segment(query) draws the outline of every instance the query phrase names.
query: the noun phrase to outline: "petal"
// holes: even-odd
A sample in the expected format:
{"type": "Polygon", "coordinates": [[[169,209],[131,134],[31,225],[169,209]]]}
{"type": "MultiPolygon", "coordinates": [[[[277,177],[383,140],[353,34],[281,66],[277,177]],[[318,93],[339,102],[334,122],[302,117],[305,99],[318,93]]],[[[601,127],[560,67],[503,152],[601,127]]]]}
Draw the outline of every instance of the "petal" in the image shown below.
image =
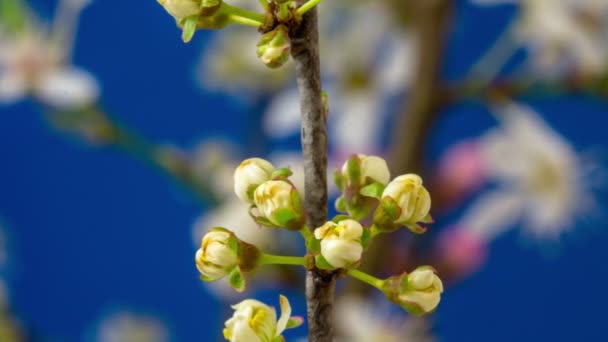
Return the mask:
{"type": "Polygon", "coordinates": [[[0,104],[9,104],[15,102],[24,97],[25,97],[27,89],[27,84],[23,78],[17,73],[8,71],[3,71],[5,72],[0,72],[0,104]]]}
{"type": "Polygon", "coordinates": [[[275,336],[280,336],[287,326],[287,324],[291,315],[291,308],[290,304],[288,300],[285,296],[281,295],[280,296],[280,301],[281,315],[277,323],[277,330],[275,336]]]}
{"type": "Polygon", "coordinates": [[[96,101],[99,95],[99,86],[96,79],[89,73],[83,70],[74,68],[68,69],[61,69],[50,71],[39,80],[35,86],[35,91],[37,95],[42,101],[50,106],[60,109],[71,109],[87,105],[96,101]]]}
{"type": "Polygon", "coordinates": [[[274,97],[274,99],[270,104],[264,116],[264,130],[270,137],[277,138],[284,138],[300,132],[300,115],[299,96],[297,88],[291,88],[274,97]]]}

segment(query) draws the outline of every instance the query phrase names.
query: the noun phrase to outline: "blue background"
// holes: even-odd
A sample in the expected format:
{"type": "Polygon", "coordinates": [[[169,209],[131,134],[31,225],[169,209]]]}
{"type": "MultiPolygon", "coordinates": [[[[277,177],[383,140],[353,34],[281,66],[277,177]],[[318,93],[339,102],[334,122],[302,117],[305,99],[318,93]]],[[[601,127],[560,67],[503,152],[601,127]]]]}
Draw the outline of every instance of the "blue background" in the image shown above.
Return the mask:
{"type": "MultiPolygon", "coordinates": [[[[22,318],[29,331],[61,341],[81,341],[105,311],[123,307],[156,314],[168,323],[175,341],[213,341],[228,315],[200,284],[194,265],[190,226],[203,209],[193,196],[148,166],[112,148],[92,148],[65,137],[50,129],[35,104],[24,102],[0,109],[0,215],[9,233],[11,266],[10,288],[15,312],[22,318]]],[[[188,146],[207,136],[224,136],[237,142],[247,128],[247,107],[225,95],[204,93],[195,86],[192,74],[209,34],[198,32],[192,44],[183,45],[173,21],[155,1],[97,1],[83,13],[74,62],[95,74],[103,86],[102,102],[116,117],[154,141],[169,141],[188,146]]],[[[436,331],[441,341],[596,341],[605,339],[605,309],[608,305],[605,287],[608,277],[605,220],[591,226],[579,227],[559,245],[559,257],[547,258],[538,246],[524,247],[516,230],[493,243],[488,263],[482,271],[446,292],[436,316],[436,331]]],[[[459,2],[446,56],[445,77],[456,80],[497,36],[513,13],[507,6],[484,11],[459,2]]],[[[607,102],[578,96],[536,99],[531,102],[561,134],[569,138],[578,150],[604,146],[608,139],[605,133],[607,102]]],[[[478,103],[461,103],[446,109],[430,140],[432,159],[451,142],[480,133],[493,122],[478,103]]],[[[54,1],[31,1],[39,12],[51,15],[54,1]]],[[[294,296],[295,312],[304,313],[304,298],[294,296]]],[[[277,304],[274,292],[264,297],[277,304]]]]}

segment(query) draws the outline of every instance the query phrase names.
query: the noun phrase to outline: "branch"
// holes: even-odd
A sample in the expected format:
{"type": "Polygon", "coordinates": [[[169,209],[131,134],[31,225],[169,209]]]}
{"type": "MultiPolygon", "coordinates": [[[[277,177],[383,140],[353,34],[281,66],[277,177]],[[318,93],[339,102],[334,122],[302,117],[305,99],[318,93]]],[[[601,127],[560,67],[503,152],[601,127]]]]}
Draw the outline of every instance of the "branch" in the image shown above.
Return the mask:
{"type": "MultiPolygon", "coordinates": [[[[301,139],[304,162],[305,184],[304,206],[308,220],[308,225],[313,228],[323,225],[327,219],[327,205],[328,201],[327,184],[327,131],[322,102],[321,90],[320,62],[318,38],[317,8],[314,8],[304,15],[301,24],[290,32],[292,43],[292,56],[294,60],[298,87],[300,95],[301,117],[302,122],[301,139]]],[[[307,272],[306,283],[306,291],[308,315],[309,337],[309,342],[333,342],[333,303],[336,273],[313,269],[307,272]]]]}

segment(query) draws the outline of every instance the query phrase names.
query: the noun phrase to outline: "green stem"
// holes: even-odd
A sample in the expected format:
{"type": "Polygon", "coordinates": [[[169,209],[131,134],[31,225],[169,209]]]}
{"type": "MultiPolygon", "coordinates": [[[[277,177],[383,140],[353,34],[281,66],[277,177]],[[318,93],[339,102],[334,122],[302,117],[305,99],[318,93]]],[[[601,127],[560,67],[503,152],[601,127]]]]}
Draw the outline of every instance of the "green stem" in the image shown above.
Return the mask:
{"type": "Polygon", "coordinates": [[[348,271],[349,275],[376,288],[380,290],[383,288],[385,281],[372,276],[366,273],[356,269],[352,269],[348,271]]]}
{"type": "Polygon", "coordinates": [[[222,14],[223,13],[228,14],[233,22],[245,25],[258,27],[264,24],[265,20],[265,16],[260,13],[254,12],[230,5],[224,2],[223,2],[220,10],[222,14]]]}
{"type": "Polygon", "coordinates": [[[306,241],[308,241],[312,238],[314,237],[313,234],[310,229],[307,225],[304,225],[299,231],[300,233],[306,241]]]}
{"type": "Polygon", "coordinates": [[[313,8],[321,2],[323,0],[310,0],[300,6],[296,11],[296,12],[298,15],[302,15],[309,11],[309,10],[313,8]]]}
{"type": "Polygon", "coordinates": [[[282,256],[274,255],[263,253],[258,261],[260,265],[287,265],[306,266],[306,257],[282,256]]]}

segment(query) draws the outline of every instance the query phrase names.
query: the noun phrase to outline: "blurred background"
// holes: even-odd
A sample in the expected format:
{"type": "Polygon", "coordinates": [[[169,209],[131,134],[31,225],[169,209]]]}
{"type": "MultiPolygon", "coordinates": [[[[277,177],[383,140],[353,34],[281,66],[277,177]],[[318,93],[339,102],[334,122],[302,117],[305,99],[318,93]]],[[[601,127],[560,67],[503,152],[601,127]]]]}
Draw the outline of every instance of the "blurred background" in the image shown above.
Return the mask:
{"type": "MultiPolygon", "coordinates": [[[[238,237],[280,254],[302,253],[299,236],[256,227],[232,191],[232,172],[241,159],[257,155],[294,170],[296,186],[302,182],[297,94],[291,65],[270,71],[255,57],[256,29],[235,26],[216,32],[198,31],[190,44],[183,44],[174,21],[156,1],[1,0],[0,13],[0,341],[217,341],[231,311],[227,305],[251,296],[278,307],[278,293],[289,296],[295,315],[305,315],[302,273],[288,268],[259,273],[244,296],[235,294],[223,284],[203,284],[192,260],[206,230],[219,224],[237,232],[238,237]]],[[[414,319],[374,292],[346,279],[340,281],[336,320],[340,341],[596,341],[605,339],[604,316],[608,270],[603,263],[608,257],[606,158],[608,97],[608,3],[603,0],[475,0],[381,1],[327,0],[320,6],[321,50],[324,86],[330,98],[329,131],[331,168],[339,167],[353,153],[380,155],[388,160],[393,176],[410,172],[421,173],[433,196],[434,225],[421,237],[404,230],[368,251],[364,268],[381,277],[412,270],[419,264],[435,265],[447,287],[436,314],[414,319]]],[[[228,3],[259,11],[257,0],[235,0],[228,3]]],[[[305,337],[305,327],[288,332],[288,341],[305,337]]]]}

